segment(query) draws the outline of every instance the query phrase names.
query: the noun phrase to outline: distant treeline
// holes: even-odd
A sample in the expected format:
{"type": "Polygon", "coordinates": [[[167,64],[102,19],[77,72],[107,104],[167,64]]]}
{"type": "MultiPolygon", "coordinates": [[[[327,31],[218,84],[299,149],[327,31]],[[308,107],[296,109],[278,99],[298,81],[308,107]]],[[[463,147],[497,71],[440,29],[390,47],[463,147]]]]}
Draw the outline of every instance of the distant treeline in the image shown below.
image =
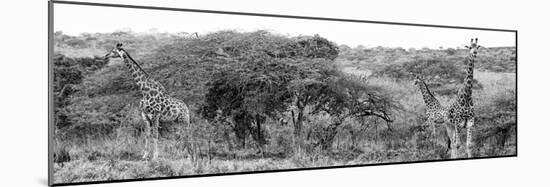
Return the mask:
{"type": "MultiPolygon", "coordinates": [[[[389,65],[398,65],[409,62],[413,62],[422,59],[437,59],[445,62],[449,64],[457,64],[461,67],[466,64],[465,58],[468,54],[468,51],[464,48],[431,49],[427,48],[417,49],[413,48],[406,50],[402,48],[392,48],[380,47],[366,48],[362,46],[358,46],[353,48],[345,45],[340,45],[339,48],[340,49],[339,58],[348,63],[362,66],[366,66],[370,68],[389,65]]],[[[516,72],[516,54],[515,47],[493,47],[491,48],[482,48],[477,58],[476,64],[476,69],[495,72],[516,72]]]]}

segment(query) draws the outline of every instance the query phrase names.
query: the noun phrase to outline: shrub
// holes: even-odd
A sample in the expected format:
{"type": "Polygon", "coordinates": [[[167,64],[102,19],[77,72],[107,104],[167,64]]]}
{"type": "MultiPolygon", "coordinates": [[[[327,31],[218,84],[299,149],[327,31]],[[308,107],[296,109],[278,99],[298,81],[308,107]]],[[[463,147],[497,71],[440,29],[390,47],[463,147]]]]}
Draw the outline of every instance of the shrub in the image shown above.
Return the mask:
{"type": "MultiPolygon", "coordinates": [[[[390,65],[374,73],[374,77],[388,77],[393,79],[396,81],[411,80],[412,78],[411,73],[421,74],[425,78],[433,92],[443,95],[447,95],[456,93],[456,88],[463,84],[466,73],[466,71],[461,68],[455,63],[451,63],[442,58],[431,57],[433,58],[418,58],[414,60],[405,62],[399,65],[390,65]]],[[[481,89],[482,87],[478,80],[474,79],[473,84],[473,89],[481,89]]]]}
{"type": "Polygon", "coordinates": [[[516,137],[515,137],[517,125],[516,118],[517,111],[516,110],[517,105],[516,100],[516,94],[515,90],[504,90],[499,92],[491,98],[489,103],[482,106],[476,107],[476,116],[477,114],[474,140],[479,156],[515,154],[516,141],[516,137]]]}

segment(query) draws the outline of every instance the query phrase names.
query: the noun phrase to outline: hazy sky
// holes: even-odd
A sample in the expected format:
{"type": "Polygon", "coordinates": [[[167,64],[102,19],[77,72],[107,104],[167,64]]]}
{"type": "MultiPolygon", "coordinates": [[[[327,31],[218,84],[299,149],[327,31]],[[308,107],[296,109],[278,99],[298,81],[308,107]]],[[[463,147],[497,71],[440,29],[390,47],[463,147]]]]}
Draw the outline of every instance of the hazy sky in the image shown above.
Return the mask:
{"type": "Polygon", "coordinates": [[[471,30],[408,26],[362,23],[358,23],[312,20],[248,16],[232,15],[153,10],[73,5],[55,4],[54,11],[54,30],[63,32],[70,35],[76,35],[86,32],[90,33],[101,32],[111,32],[128,28],[136,32],[150,32],[153,28],[161,32],[169,32],[173,33],[184,32],[197,32],[201,35],[220,30],[254,31],[261,29],[292,36],[317,34],[339,44],[344,44],[354,47],[358,45],[369,47],[383,46],[387,47],[420,48],[424,47],[435,48],[441,47],[448,48],[462,47],[468,44],[469,38],[478,37],[480,45],[487,47],[515,46],[515,34],[511,32],[506,32],[471,30]]]}

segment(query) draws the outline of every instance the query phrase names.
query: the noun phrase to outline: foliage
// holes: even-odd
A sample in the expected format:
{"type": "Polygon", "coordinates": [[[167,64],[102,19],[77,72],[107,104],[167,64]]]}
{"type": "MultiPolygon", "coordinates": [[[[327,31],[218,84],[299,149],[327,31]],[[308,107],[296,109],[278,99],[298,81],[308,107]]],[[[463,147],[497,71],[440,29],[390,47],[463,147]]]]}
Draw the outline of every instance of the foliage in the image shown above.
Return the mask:
{"type": "Polygon", "coordinates": [[[517,119],[517,113],[516,109],[517,107],[516,94],[515,90],[504,90],[495,97],[491,99],[492,101],[486,106],[477,107],[476,114],[477,115],[476,122],[476,131],[477,133],[474,140],[477,147],[478,151],[481,156],[486,156],[498,154],[509,154],[515,152],[515,142],[515,137],[517,126],[516,117],[517,119]]]}
{"type": "MultiPolygon", "coordinates": [[[[55,159],[55,181],[69,182],[159,176],[177,176],[194,174],[282,169],[443,159],[448,157],[444,128],[433,131],[422,126],[425,120],[425,108],[421,96],[407,74],[411,72],[419,72],[425,76],[443,104],[452,103],[454,90],[462,82],[466,51],[462,49],[408,49],[379,47],[375,48],[339,46],[318,35],[290,37],[263,31],[248,32],[220,31],[202,35],[155,33],[136,33],[125,30],[113,33],[92,33],[70,36],[58,32],[54,34],[54,50],[60,54],[54,57],[54,81],[56,136],[54,145],[55,159]],[[100,57],[117,42],[123,42],[126,49],[152,78],[164,85],[168,94],[187,103],[192,111],[190,127],[182,127],[175,123],[162,123],[160,131],[160,160],[145,162],[140,160],[143,150],[143,124],[138,106],[140,95],[133,79],[119,60],[105,61],[100,57]]],[[[511,47],[482,49],[476,62],[476,88],[473,92],[477,126],[474,130],[475,156],[515,155],[516,104],[514,75],[515,68],[515,52],[511,47]]]]}
{"type": "Polygon", "coordinates": [[[66,110],[66,106],[70,105],[70,97],[80,90],[79,89],[78,85],[82,83],[84,77],[101,68],[105,65],[105,61],[98,57],[90,58],[88,57],[72,59],[60,54],[56,54],[53,59],[54,67],[54,76],[53,89],[54,95],[56,126],[55,124],[56,129],[60,129],[65,128],[71,124],[69,120],[68,111],[66,110]]]}
{"type": "Polygon", "coordinates": [[[224,42],[220,51],[226,51],[228,55],[240,62],[220,69],[215,73],[212,80],[206,84],[209,88],[206,95],[205,104],[201,110],[202,114],[210,120],[221,115],[234,121],[233,128],[237,136],[243,143],[247,134],[257,134],[253,138],[265,143],[265,139],[261,129],[261,123],[265,122],[265,118],[276,118],[290,107],[293,97],[302,93],[301,86],[302,80],[321,81],[321,73],[326,72],[331,62],[336,56],[337,48],[325,39],[317,35],[311,38],[303,37],[296,39],[289,39],[278,36],[270,36],[266,31],[259,31],[224,42]]]}
{"type": "Polygon", "coordinates": [[[239,139],[243,140],[247,135],[246,131],[257,131],[257,139],[263,142],[260,124],[264,122],[266,117],[270,117],[275,116],[277,112],[285,110],[285,100],[289,100],[290,96],[286,90],[286,85],[291,79],[287,71],[292,69],[291,66],[281,63],[268,63],[264,64],[256,63],[250,63],[238,69],[228,70],[222,70],[215,74],[213,81],[207,83],[208,91],[207,89],[205,104],[202,110],[202,114],[208,119],[214,119],[220,110],[222,116],[235,119],[234,129],[239,139]],[[251,130],[254,123],[257,129],[251,130]]]}
{"type": "MultiPolygon", "coordinates": [[[[434,58],[417,58],[414,60],[405,62],[398,65],[387,66],[379,71],[375,72],[374,76],[382,77],[383,76],[392,78],[399,81],[411,79],[411,73],[421,74],[426,80],[429,80],[429,86],[433,92],[440,94],[456,94],[456,88],[463,84],[466,72],[465,69],[459,68],[456,64],[448,63],[442,58],[432,57],[434,58]]],[[[481,89],[482,87],[478,80],[474,79],[473,83],[473,89],[481,89]]]]}
{"type": "MultiPolygon", "coordinates": [[[[430,49],[426,48],[420,49],[413,49],[405,50],[401,48],[395,48],[377,47],[367,48],[361,45],[353,48],[343,45],[340,46],[341,51],[339,57],[342,63],[361,67],[372,70],[378,71],[387,66],[398,65],[407,62],[422,59],[438,59],[445,62],[447,64],[452,64],[459,67],[460,70],[466,63],[466,59],[468,55],[468,50],[460,48],[436,49],[430,49]]],[[[495,47],[493,48],[482,48],[479,53],[476,59],[476,69],[485,71],[500,72],[515,72],[516,68],[516,52],[514,47],[495,47]]]]}
{"type": "Polygon", "coordinates": [[[392,101],[392,99],[383,95],[383,89],[379,87],[369,85],[362,81],[362,79],[352,75],[341,75],[328,81],[325,90],[321,92],[320,97],[312,112],[313,114],[320,113],[325,113],[331,116],[331,121],[329,125],[322,129],[322,134],[316,133],[319,135],[317,144],[322,145],[323,149],[327,149],[332,145],[334,138],[337,133],[337,129],[346,119],[351,118],[358,120],[364,120],[365,117],[374,117],[379,118],[389,123],[393,122],[390,110],[398,108],[397,104],[392,101]]]}

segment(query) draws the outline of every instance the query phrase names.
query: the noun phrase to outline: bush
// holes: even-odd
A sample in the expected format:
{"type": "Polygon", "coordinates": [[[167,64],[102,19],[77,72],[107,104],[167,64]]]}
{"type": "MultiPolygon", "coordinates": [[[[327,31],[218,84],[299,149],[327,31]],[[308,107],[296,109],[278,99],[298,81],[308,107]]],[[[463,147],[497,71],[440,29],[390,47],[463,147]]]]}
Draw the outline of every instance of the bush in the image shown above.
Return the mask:
{"type": "MultiPolygon", "coordinates": [[[[451,48],[445,49],[416,49],[412,48],[407,51],[400,48],[392,48],[378,47],[366,48],[363,46],[352,48],[342,45],[344,52],[340,54],[339,59],[345,63],[348,61],[353,62],[354,65],[362,66],[364,68],[377,71],[387,66],[398,65],[408,61],[415,60],[419,58],[428,59],[438,58],[450,64],[465,64],[465,60],[468,56],[468,49],[455,49],[451,48]]],[[[517,63],[516,62],[516,52],[514,47],[496,47],[494,48],[482,48],[476,59],[476,69],[485,71],[500,72],[515,72],[517,63]]]]}
{"type": "MultiPolygon", "coordinates": [[[[466,75],[466,71],[455,63],[451,63],[441,58],[418,58],[414,60],[405,62],[399,65],[393,65],[387,66],[379,71],[375,72],[373,76],[380,77],[388,77],[394,79],[395,81],[412,80],[411,72],[422,75],[429,85],[430,89],[437,94],[446,95],[455,94],[458,87],[463,84],[466,75]]],[[[474,79],[473,84],[473,89],[481,89],[482,87],[478,80],[474,79]]]]}
{"type": "Polygon", "coordinates": [[[516,109],[517,105],[515,90],[503,90],[505,91],[498,92],[490,101],[487,105],[476,107],[476,111],[477,119],[476,117],[475,135],[474,140],[479,156],[504,155],[515,154],[516,140],[516,130],[517,126],[516,117],[517,112],[516,109]]]}

